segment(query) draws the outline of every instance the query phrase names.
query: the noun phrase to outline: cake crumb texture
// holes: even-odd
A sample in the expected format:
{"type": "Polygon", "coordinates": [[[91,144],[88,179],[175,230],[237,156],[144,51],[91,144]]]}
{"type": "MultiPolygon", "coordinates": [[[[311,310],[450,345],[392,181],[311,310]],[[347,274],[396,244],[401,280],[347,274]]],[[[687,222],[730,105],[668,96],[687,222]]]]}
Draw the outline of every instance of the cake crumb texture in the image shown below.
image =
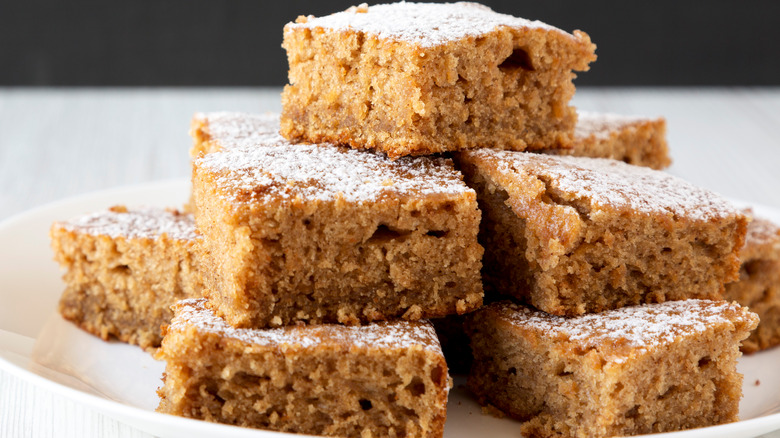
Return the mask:
{"type": "Polygon", "coordinates": [[[333,436],[442,437],[446,414],[446,405],[449,383],[447,368],[432,326],[428,321],[411,322],[399,321],[378,323],[355,327],[336,325],[291,326],[264,330],[234,329],[207,309],[203,300],[187,300],[176,304],[176,314],[157,356],[167,362],[163,388],[158,391],[161,398],[158,412],[241,426],[286,432],[333,436]]]}
{"type": "Polygon", "coordinates": [[[219,315],[238,327],[262,328],[299,322],[314,323],[334,322],[353,324],[398,318],[410,320],[466,313],[482,304],[481,261],[483,250],[477,241],[480,216],[474,191],[463,182],[450,159],[438,157],[406,157],[392,161],[382,154],[323,144],[291,144],[277,134],[252,148],[225,149],[194,160],[193,185],[199,231],[204,235],[202,250],[207,288],[204,293],[219,315]]]}
{"type": "Polygon", "coordinates": [[[746,232],[747,218],[722,197],[663,172],[606,159],[521,153],[509,151],[475,150],[457,154],[456,158],[468,184],[477,191],[482,218],[479,242],[486,248],[483,273],[487,288],[494,293],[513,296],[549,313],[572,316],[635,304],[694,298],[721,299],[725,283],[737,279],[740,249],[746,232]]]}
{"type": "Polygon", "coordinates": [[[289,67],[289,82],[282,95],[281,134],[292,141],[331,142],[382,151],[392,158],[485,147],[519,150],[537,150],[559,145],[570,147],[576,118],[575,109],[567,105],[574,92],[574,71],[585,71],[595,58],[595,47],[584,32],[567,33],[542,23],[497,13],[484,6],[471,3],[401,3],[354,8],[324,17],[303,16],[285,26],[283,46],[287,52],[289,67]]]}
{"type": "Polygon", "coordinates": [[[556,148],[543,151],[553,155],[565,155],[612,159],[622,161],[633,165],[644,166],[659,170],[667,167],[672,163],[666,138],[666,121],[662,118],[649,118],[645,117],[578,111],[578,117],[574,133],[574,139],[570,148],[556,148]]]}
{"type": "Polygon", "coordinates": [[[754,217],[751,209],[744,212],[753,218],[748,227],[745,244],[741,251],[740,280],[726,285],[725,298],[736,301],[749,308],[759,316],[760,322],[757,328],[742,345],[742,352],[747,353],[754,353],[780,344],[780,226],[764,218],[754,217]]]}
{"type": "Polygon", "coordinates": [[[742,379],[736,368],[740,343],[758,323],[758,317],[736,303],[702,300],[684,300],[630,307],[570,318],[551,315],[509,302],[491,304],[469,316],[466,326],[474,353],[474,362],[469,377],[469,387],[483,405],[491,404],[511,417],[524,421],[522,432],[529,437],[605,437],[667,432],[737,421],[742,379]]]}
{"type": "Polygon", "coordinates": [[[174,210],[146,207],[129,209],[123,206],[115,206],[110,209],[54,223],[50,231],[55,258],[65,270],[63,278],[67,287],[60,300],[59,310],[64,318],[73,322],[83,329],[105,340],[113,338],[149,349],[158,347],[162,338],[160,326],[169,323],[173,315],[169,307],[179,299],[201,297],[203,286],[199,259],[194,249],[198,236],[192,216],[174,210]]]}

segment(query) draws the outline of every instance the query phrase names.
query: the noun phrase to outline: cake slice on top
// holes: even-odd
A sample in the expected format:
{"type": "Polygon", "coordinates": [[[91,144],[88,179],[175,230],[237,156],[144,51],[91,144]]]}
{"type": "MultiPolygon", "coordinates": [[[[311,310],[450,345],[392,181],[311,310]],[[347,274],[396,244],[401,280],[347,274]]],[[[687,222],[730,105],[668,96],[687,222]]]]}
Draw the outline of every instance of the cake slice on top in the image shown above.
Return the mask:
{"type": "Polygon", "coordinates": [[[585,32],[568,33],[543,23],[498,13],[482,5],[464,2],[440,4],[400,2],[373,6],[363,5],[324,17],[303,16],[285,26],[283,46],[288,53],[289,81],[282,94],[281,133],[292,141],[331,142],[384,151],[390,158],[486,147],[520,150],[535,150],[571,143],[577,113],[568,103],[574,93],[574,71],[585,71],[595,58],[595,47],[585,32]]]}

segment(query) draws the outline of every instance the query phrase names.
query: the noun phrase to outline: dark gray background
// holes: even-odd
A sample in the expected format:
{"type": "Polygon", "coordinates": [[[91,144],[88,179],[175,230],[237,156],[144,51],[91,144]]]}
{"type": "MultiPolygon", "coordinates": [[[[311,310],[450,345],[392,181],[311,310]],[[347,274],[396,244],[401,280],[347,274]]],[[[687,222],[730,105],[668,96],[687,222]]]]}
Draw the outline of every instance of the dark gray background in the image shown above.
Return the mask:
{"type": "MultiPolygon", "coordinates": [[[[93,1],[83,0],[0,0],[0,85],[63,86],[229,86],[280,85],[286,82],[286,57],[280,46],[283,25],[298,15],[322,15],[344,9],[360,1],[250,0],[93,1]]],[[[598,46],[599,60],[577,80],[577,85],[780,85],[780,1],[667,0],[651,1],[495,1],[484,2],[498,11],[544,21],[566,30],[583,29],[598,46]]]]}

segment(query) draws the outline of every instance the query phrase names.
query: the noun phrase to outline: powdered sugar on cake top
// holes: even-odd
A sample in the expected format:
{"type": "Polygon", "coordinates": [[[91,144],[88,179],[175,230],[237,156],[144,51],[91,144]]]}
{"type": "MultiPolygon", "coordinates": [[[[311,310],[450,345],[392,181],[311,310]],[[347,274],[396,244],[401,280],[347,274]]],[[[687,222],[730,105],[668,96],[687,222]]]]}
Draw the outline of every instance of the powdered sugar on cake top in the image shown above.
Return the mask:
{"type": "Polygon", "coordinates": [[[102,235],[114,238],[120,237],[129,238],[142,238],[155,239],[164,234],[173,239],[184,240],[191,240],[197,238],[196,229],[192,215],[169,211],[164,209],[151,207],[144,207],[129,209],[122,207],[115,207],[109,210],[97,212],[74,218],[68,221],[57,223],[64,229],[96,236],[102,235]]]}
{"type": "MultiPolygon", "coordinates": [[[[780,226],[768,220],[761,218],[754,217],[748,227],[745,242],[745,247],[754,246],[762,246],[769,245],[778,252],[780,252],[780,226]]],[[[747,215],[752,216],[752,210],[748,210],[743,212],[747,215]]]]}
{"type": "Polygon", "coordinates": [[[612,134],[617,132],[627,126],[639,123],[652,121],[652,119],[646,117],[621,115],[606,113],[595,113],[583,111],[578,111],[578,119],[575,128],[575,138],[587,138],[592,136],[599,139],[609,139],[612,134]]]}
{"type": "Polygon", "coordinates": [[[546,181],[549,190],[559,192],[575,199],[587,201],[594,210],[600,207],[610,207],[614,209],[629,209],[635,213],[673,215],[681,219],[705,221],[738,215],[737,209],[720,196],[708,190],[700,188],[667,173],[608,159],[565,156],[551,156],[518,152],[483,149],[466,152],[470,156],[485,160],[495,166],[498,172],[505,175],[526,174],[546,181]]]}
{"type": "Polygon", "coordinates": [[[404,157],[392,162],[383,154],[328,145],[293,144],[276,134],[255,147],[232,149],[210,154],[196,160],[195,165],[212,173],[216,185],[226,198],[233,201],[250,200],[334,200],[339,198],[353,202],[377,201],[386,196],[395,197],[407,195],[456,194],[472,191],[465,184],[449,160],[441,158],[417,157],[404,157]]]}
{"type": "Polygon", "coordinates": [[[279,113],[252,114],[233,112],[215,112],[213,113],[197,113],[194,117],[195,121],[201,123],[203,132],[222,149],[250,147],[266,142],[269,137],[277,136],[279,129],[279,113]]]}
{"type": "Polygon", "coordinates": [[[432,324],[427,321],[396,321],[376,323],[359,326],[348,326],[333,324],[305,325],[266,329],[238,329],[229,325],[210,310],[206,308],[204,299],[191,299],[181,301],[175,305],[176,309],[175,316],[168,331],[184,330],[191,326],[199,331],[210,333],[252,344],[271,347],[290,346],[296,345],[305,348],[326,345],[340,344],[348,347],[369,348],[406,348],[418,346],[441,353],[440,345],[432,324]]]}
{"type": "MultiPolygon", "coordinates": [[[[724,301],[689,300],[626,307],[599,313],[567,318],[549,314],[513,304],[503,303],[497,306],[500,315],[519,327],[541,332],[546,338],[568,341],[583,349],[597,348],[630,347],[626,350],[651,350],[659,346],[673,342],[681,337],[703,333],[719,325],[729,325],[737,321],[749,321],[758,318],[736,304],[724,301]]],[[[624,358],[616,358],[616,362],[620,362],[624,358]]]]}
{"type": "Polygon", "coordinates": [[[339,31],[353,30],[375,35],[383,39],[402,40],[428,47],[442,44],[469,36],[478,36],[489,32],[500,26],[506,26],[518,28],[536,28],[554,31],[569,35],[559,29],[538,21],[534,21],[495,12],[488,7],[475,3],[464,2],[439,4],[433,3],[401,3],[353,7],[345,11],[318,18],[312,16],[299,18],[297,23],[290,23],[285,27],[285,31],[300,28],[321,28],[339,31]]]}

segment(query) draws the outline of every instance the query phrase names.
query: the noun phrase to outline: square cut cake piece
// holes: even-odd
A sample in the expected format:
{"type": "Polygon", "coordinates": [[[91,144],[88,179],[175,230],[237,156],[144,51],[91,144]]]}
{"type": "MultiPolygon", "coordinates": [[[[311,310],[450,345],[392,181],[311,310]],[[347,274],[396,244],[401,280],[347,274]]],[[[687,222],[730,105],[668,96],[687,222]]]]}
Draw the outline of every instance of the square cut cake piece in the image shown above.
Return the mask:
{"type": "Polygon", "coordinates": [[[284,325],[300,321],[312,323],[337,322],[351,324],[396,318],[412,320],[469,312],[482,304],[481,259],[483,251],[477,240],[480,217],[475,192],[467,187],[449,159],[421,157],[392,161],[382,154],[328,145],[293,145],[278,136],[253,148],[238,148],[212,153],[194,161],[193,182],[197,225],[204,237],[204,272],[207,288],[204,294],[218,314],[237,327],[261,327],[284,325]]]}
{"type": "MultiPolygon", "coordinates": [[[[277,136],[279,129],[279,113],[269,113],[254,114],[235,112],[213,112],[211,113],[196,113],[191,122],[190,135],[193,140],[193,145],[190,151],[190,155],[193,160],[206,154],[228,149],[251,148],[267,143],[269,137],[277,136]]],[[[192,192],[189,201],[185,204],[184,209],[187,213],[196,214],[196,208],[192,192]]]]}
{"type": "Polygon", "coordinates": [[[634,165],[649,167],[655,169],[664,169],[671,164],[666,136],[666,124],[665,119],[578,111],[578,118],[574,133],[574,139],[571,147],[566,148],[546,150],[542,152],[557,155],[565,155],[615,159],[634,165]]]}
{"type": "MultiPolygon", "coordinates": [[[[742,345],[742,352],[750,353],[769,348],[780,344],[780,226],[766,219],[754,217],[748,228],[745,244],[740,253],[741,264],[739,281],[726,284],[725,299],[736,301],[742,305],[748,307],[761,318],[758,327],[742,345]]],[[[744,213],[754,216],[749,210],[744,213]]]]}
{"type": "Polygon", "coordinates": [[[740,343],[758,323],[757,316],[736,304],[723,301],[683,300],[629,307],[575,317],[554,316],[509,302],[494,303],[468,316],[466,328],[470,336],[475,358],[467,384],[483,404],[489,404],[526,423],[522,427],[523,436],[540,437],[557,436],[580,437],[620,436],[681,430],[737,421],[743,376],[736,371],[740,343]]]}
{"type": "Polygon", "coordinates": [[[86,215],[67,221],[53,223],[50,231],[55,258],[65,270],[64,279],[66,287],[59,304],[59,310],[64,318],[73,322],[86,331],[105,339],[114,338],[146,348],[158,347],[162,338],[160,326],[170,322],[172,316],[171,305],[184,298],[201,297],[203,288],[199,260],[194,248],[198,236],[192,216],[177,211],[146,207],[130,209],[117,205],[108,210],[86,215]]]}
{"type": "Polygon", "coordinates": [[[480,238],[485,250],[483,275],[488,289],[503,295],[513,296],[545,312],[570,316],[644,303],[693,298],[721,299],[725,283],[737,279],[739,267],[738,252],[743,243],[748,219],[723,198],[666,173],[613,160],[582,157],[563,157],[483,149],[458,153],[457,159],[468,183],[476,189],[483,215],[480,238]]]}
{"type": "Polygon", "coordinates": [[[450,382],[447,367],[433,328],[428,321],[398,321],[373,323],[365,326],[321,325],[291,326],[269,329],[234,329],[206,308],[203,300],[185,300],[175,306],[176,315],[165,336],[157,357],[167,362],[163,387],[158,390],[161,400],[158,412],[241,426],[317,435],[352,437],[442,437],[450,382]]]}
{"type": "Polygon", "coordinates": [[[281,133],[290,140],[325,141],[347,144],[353,147],[380,150],[392,157],[487,147],[517,150],[530,150],[570,143],[577,114],[569,102],[574,93],[574,70],[585,71],[595,58],[595,47],[585,33],[576,30],[573,35],[543,23],[497,13],[482,5],[464,2],[444,4],[402,3],[355,7],[324,17],[303,16],[285,26],[283,46],[288,53],[289,81],[282,94],[281,133]]]}
{"type": "Polygon", "coordinates": [[[234,112],[214,112],[210,113],[196,113],[191,122],[190,135],[194,141],[190,154],[193,159],[197,158],[206,154],[227,149],[246,148],[251,148],[263,143],[269,137],[277,135],[279,131],[279,114],[270,112],[257,114],[234,112]]]}

